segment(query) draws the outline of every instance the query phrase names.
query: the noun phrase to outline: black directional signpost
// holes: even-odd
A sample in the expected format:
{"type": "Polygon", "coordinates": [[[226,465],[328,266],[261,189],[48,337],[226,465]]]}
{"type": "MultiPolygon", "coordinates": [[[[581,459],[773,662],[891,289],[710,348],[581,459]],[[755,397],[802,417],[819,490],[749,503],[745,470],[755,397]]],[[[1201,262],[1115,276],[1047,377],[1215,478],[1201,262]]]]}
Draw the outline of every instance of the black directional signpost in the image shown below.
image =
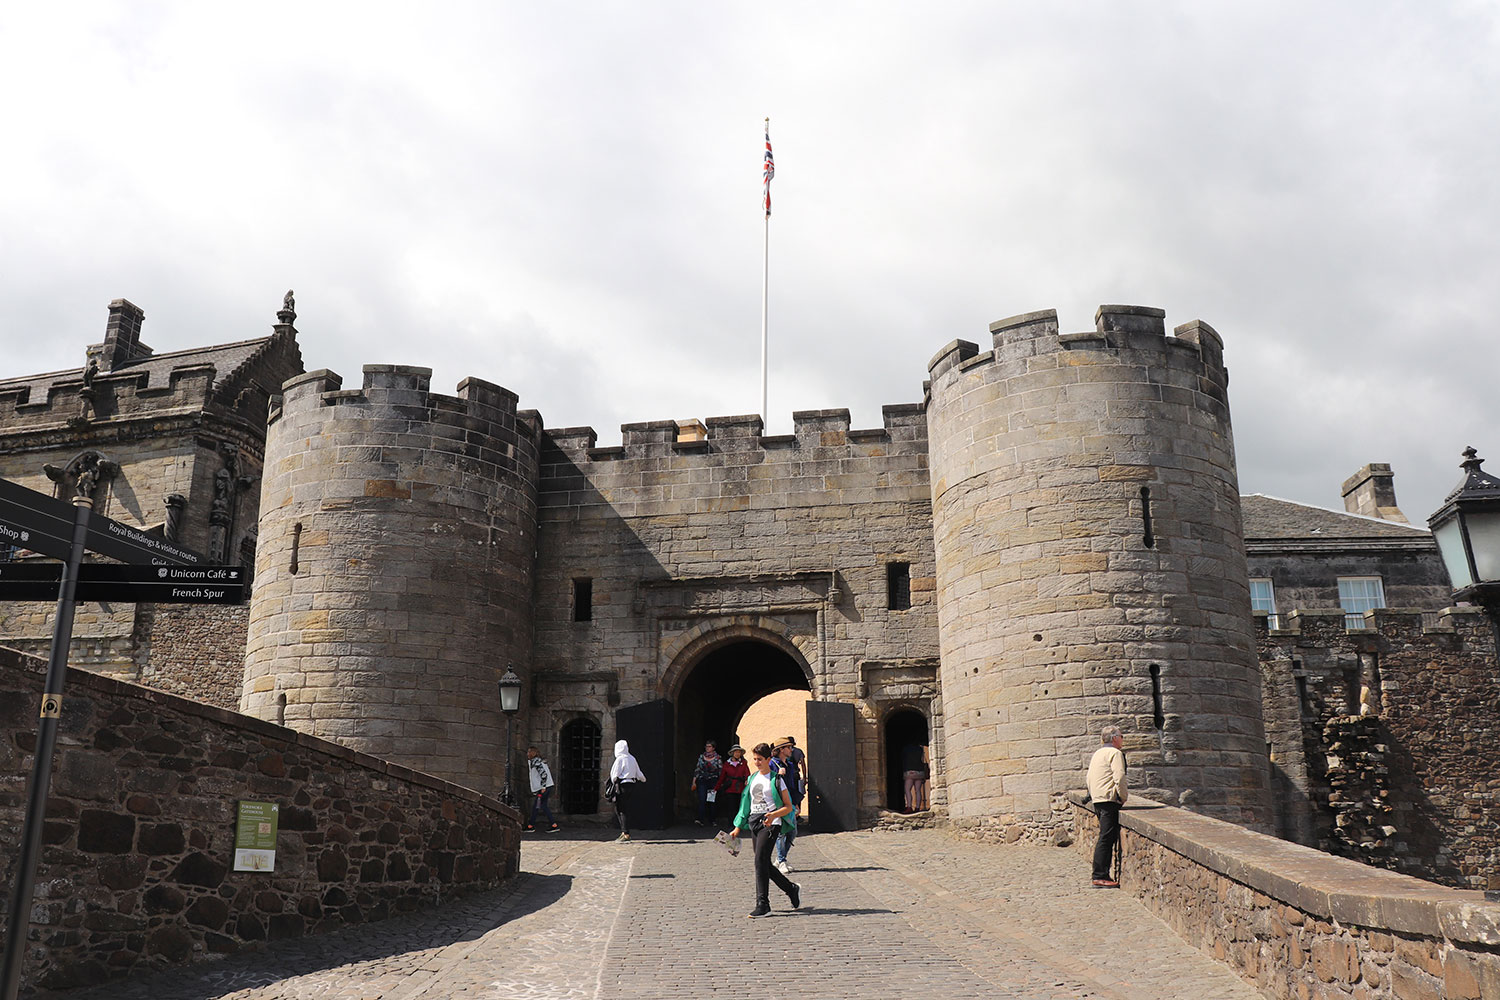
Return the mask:
{"type": "MultiPolygon", "coordinates": [[[[241,567],[209,565],[193,567],[141,566],[97,563],[84,563],[79,568],[74,601],[110,602],[238,604],[243,602],[243,572],[241,567]]],[[[50,600],[57,596],[65,567],[55,563],[0,564],[0,600],[50,600]]]]}
{"type": "Polygon", "coordinates": [[[0,564],[0,600],[47,600],[55,596],[58,602],[47,673],[39,713],[40,721],[16,876],[7,911],[5,952],[0,970],[0,999],[15,1000],[18,991],[51,769],[60,718],[76,600],[165,603],[242,603],[245,578],[242,567],[212,566],[200,554],[102,516],[91,516],[91,501],[82,495],[69,504],[0,478],[0,545],[21,548],[64,561],[60,563],[0,564]],[[126,565],[81,562],[85,549],[119,560],[126,565]]]}

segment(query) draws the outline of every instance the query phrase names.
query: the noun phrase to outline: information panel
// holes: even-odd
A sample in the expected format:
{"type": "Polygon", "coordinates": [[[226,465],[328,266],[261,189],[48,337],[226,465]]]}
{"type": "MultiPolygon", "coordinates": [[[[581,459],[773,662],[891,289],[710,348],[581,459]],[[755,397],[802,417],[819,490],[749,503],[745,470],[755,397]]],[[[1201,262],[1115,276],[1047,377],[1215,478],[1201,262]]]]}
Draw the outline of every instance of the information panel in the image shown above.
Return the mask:
{"type": "Polygon", "coordinates": [[[274,871],[279,813],[279,806],[273,802],[239,801],[238,806],[238,816],[236,829],[234,871],[274,871]]]}

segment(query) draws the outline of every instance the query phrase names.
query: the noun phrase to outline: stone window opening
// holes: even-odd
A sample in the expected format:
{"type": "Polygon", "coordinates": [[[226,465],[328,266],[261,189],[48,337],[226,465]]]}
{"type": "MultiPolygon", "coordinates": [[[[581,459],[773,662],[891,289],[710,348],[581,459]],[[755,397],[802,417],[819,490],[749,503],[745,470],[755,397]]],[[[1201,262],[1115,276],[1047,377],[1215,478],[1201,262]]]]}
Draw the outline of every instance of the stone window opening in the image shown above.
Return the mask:
{"type": "Polygon", "coordinates": [[[1379,716],[1383,714],[1383,701],[1381,676],[1378,653],[1360,653],[1360,682],[1358,714],[1362,716],[1379,716]]]}
{"type": "Polygon", "coordinates": [[[584,577],[579,577],[572,580],[573,594],[572,621],[577,622],[584,622],[591,621],[593,616],[592,578],[584,577]]]}
{"type": "Polygon", "coordinates": [[[1153,725],[1157,732],[1159,739],[1164,733],[1165,720],[1161,679],[1161,666],[1157,664],[1151,664],[1149,670],[1152,686],[1153,714],[1153,725]]]}
{"type": "Polygon", "coordinates": [[[298,553],[303,526],[301,522],[297,522],[293,524],[292,535],[292,542],[288,572],[293,575],[298,574],[298,553]]]}
{"type": "Polygon", "coordinates": [[[887,576],[887,610],[907,610],[911,607],[910,568],[909,562],[888,562],[886,566],[887,576]]]}
{"type": "Polygon", "coordinates": [[[1139,491],[1141,500],[1141,508],[1143,532],[1142,540],[1145,547],[1153,548],[1155,543],[1150,506],[1150,488],[1146,486],[1141,486],[1139,491]]]}
{"type": "Polygon", "coordinates": [[[559,754],[556,778],[560,787],[560,808],[566,814],[594,814],[599,809],[599,785],[601,762],[602,730],[594,719],[580,716],[563,725],[559,734],[559,754]]]}
{"type": "Polygon", "coordinates": [[[1360,669],[1356,666],[1347,666],[1342,670],[1344,693],[1344,716],[1356,716],[1360,714],[1360,669]]]}
{"type": "Polygon", "coordinates": [[[277,702],[277,724],[283,726],[286,724],[286,709],[288,700],[287,696],[284,692],[278,695],[277,702]]]}

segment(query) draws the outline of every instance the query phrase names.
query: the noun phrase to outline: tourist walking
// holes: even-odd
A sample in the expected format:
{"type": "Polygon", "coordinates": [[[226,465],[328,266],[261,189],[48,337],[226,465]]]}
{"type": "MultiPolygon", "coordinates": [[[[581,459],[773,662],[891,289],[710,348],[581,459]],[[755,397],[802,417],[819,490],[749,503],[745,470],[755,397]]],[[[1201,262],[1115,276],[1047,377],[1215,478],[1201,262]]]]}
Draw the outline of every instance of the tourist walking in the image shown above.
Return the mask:
{"type": "MultiPolygon", "coordinates": [[[[800,766],[796,755],[801,755],[801,751],[796,749],[794,737],[787,736],[776,744],[770,764],[771,770],[784,781],[791,799],[794,817],[799,811],[801,798],[800,766]]],[[[795,821],[790,829],[783,829],[776,839],[775,865],[782,874],[790,874],[788,854],[796,839],[797,829],[795,821]]]]}
{"type": "Polygon", "coordinates": [[[1092,885],[1096,888],[1119,888],[1118,872],[1111,878],[1110,865],[1120,835],[1119,818],[1121,808],[1127,799],[1127,765],[1123,749],[1123,733],[1119,727],[1111,725],[1101,731],[1102,746],[1092,755],[1088,771],[1088,787],[1098,822],[1098,835],[1092,863],[1092,885]]]}
{"type": "Polygon", "coordinates": [[[731,747],[728,759],[723,762],[719,779],[715,786],[718,803],[729,803],[729,809],[732,816],[738,810],[741,794],[750,775],[749,765],[745,760],[745,749],[737,744],[731,747]]]}
{"type": "Polygon", "coordinates": [[[548,824],[547,831],[555,833],[561,829],[550,810],[547,799],[555,783],[549,767],[535,746],[528,746],[527,751],[528,767],[531,791],[533,800],[529,818],[525,830],[534,831],[537,820],[538,811],[544,812],[548,824]]]}
{"type": "Polygon", "coordinates": [[[610,772],[610,779],[615,785],[615,794],[614,805],[621,832],[618,841],[630,841],[628,820],[628,813],[631,807],[634,787],[645,782],[646,778],[633,755],[630,754],[627,741],[622,739],[615,742],[614,757],[610,772]]]}
{"type": "Polygon", "coordinates": [[[705,826],[712,821],[714,808],[718,793],[716,789],[725,760],[718,754],[715,741],[709,740],[696,762],[690,788],[697,793],[698,807],[696,825],[705,826]]]}
{"type": "Polygon", "coordinates": [[[795,828],[796,820],[789,792],[783,780],[771,772],[772,749],[768,744],[762,743],[753,747],[752,756],[755,772],[746,783],[731,836],[738,838],[745,829],[749,831],[753,841],[756,905],[747,916],[754,918],[770,914],[769,885],[772,880],[786,895],[793,909],[801,908],[800,886],[772,866],[771,859],[777,832],[795,828]]]}

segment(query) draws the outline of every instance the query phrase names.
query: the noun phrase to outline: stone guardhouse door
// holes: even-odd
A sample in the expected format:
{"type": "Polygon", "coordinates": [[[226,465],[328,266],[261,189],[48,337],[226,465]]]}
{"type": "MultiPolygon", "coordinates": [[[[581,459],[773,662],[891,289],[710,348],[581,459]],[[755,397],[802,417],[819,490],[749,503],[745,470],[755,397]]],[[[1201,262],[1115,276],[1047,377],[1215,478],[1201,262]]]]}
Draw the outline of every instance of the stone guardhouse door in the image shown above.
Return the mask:
{"type": "Polygon", "coordinates": [[[632,802],[628,817],[631,826],[646,829],[664,829],[671,825],[673,796],[676,783],[674,760],[674,712],[672,703],[664,698],[619,709],[616,713],[617,738],[626,740],[647,781],[633,789],[632,802]]]}
{"type": "Polygon", "coordinates": [[[809,818],[812,829],[818,832],[840,832],[857,829],[857,802],[855,746],[855,706],[850,703],[812,700],[806,704],[809,818]]]}

